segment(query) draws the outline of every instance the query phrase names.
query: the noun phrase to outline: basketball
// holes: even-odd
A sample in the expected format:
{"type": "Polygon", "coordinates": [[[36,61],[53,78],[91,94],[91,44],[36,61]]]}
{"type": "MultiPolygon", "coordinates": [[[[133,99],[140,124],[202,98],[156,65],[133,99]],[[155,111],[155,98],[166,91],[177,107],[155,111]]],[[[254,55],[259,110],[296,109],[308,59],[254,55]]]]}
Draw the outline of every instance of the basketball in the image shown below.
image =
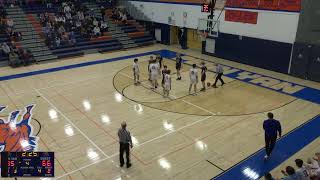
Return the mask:
{"type": "Polygon", "coordinates": [[[210,85],[210,82],[207,82],[207,86],[210,87],[211,83],[210,85]]]}

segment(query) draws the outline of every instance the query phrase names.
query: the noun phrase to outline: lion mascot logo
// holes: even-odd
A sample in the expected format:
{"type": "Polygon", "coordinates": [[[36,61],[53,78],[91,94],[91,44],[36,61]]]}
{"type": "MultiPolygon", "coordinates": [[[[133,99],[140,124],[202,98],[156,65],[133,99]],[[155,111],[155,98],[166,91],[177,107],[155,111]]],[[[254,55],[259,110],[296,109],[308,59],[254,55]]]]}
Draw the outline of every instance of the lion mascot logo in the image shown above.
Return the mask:
{"type": "MultiPolygon", "coordinates": [[[[4,120],[0,118],[0,152],[4,151],[7,152],[31,151],[37,151],[38,139],[37,137],[33,135],[33,128],[30,122],[32,118],[32,111],[35,106],[36,105],[29,105],[25,107],[25,113],[21,117],[19,123],[17,120],[19,116],[20,112],[18,109],[18,111],[14,111],[9,114],[8,120],[4,120]]],[[[0,106],[0,114],[4,109],[5,111],[6,107],[0,106]]]]}

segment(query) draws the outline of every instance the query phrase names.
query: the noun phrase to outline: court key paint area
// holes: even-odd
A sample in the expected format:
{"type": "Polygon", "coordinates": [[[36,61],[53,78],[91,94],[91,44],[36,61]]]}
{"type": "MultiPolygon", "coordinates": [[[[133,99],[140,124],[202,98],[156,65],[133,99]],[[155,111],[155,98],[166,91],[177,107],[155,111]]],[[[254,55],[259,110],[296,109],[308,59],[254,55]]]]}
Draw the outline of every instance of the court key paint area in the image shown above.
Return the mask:
{"type": "MultiPolygon", "coordinates": [[[[12,109],[20,109],[31,103],[37,104],[33,113],[34,117],[41,123],[42,129],[38,136],[40,138],[38,150],[47,150],[56,151],[57,164],[56,178],[63,179],[195,179],[209,179],[215,177],[219,179],[253,179],[272,169],[304,147],[320,134],[313,128],[319,127],[319,90],[302,85],[255,73],[228,65],[224,65],[226,85],[217,89],[209,89],[204,93],[199,93],[198,97],[186,96],[186,88],[188,84],[187,73],[193,63],[200,64],[202,60],[199,55],[183,54],[186,64],[183,68],[183,80],[178,82],[174,81],[174,85],[172,95],[178,99],[177,101],[170,100],[155,102],[162,99],[161,94],[139,86],[133,86],[131,68],[133,58],[138,57],[142,67],[142,79],[146,79],[145,68],[149,56],[160,53],[164,58],[164,62],[172,69],[174,65],[173,59],[176,55],[176,51],[164,50],[150,50],[129,56],[121,52],[114,58],[95,60],[39,70],[26,72],[0,77],[1,83],[1,101],[12,109]],[[258,111],[260,107],[264,111],[272,110],[276,116],[283,123],[285,136],[279,142],[272,157],[269,162],[263,163],[263,133],[260,125],[265,118],[265,113],[258,111]],[[127,121],[128,127],[134,138],[134,147],[132,151],[133,166],[129,170],[118,168],[118,147],[116,132],[123,120],[127,121]],[[145,102],[146,104],[126,99],[123,95],[145,102]],[[112,84],[117,88],[122,89],[128,86],[124,91],[116,92],[112,84]],[[249,111],[254,113],[243,115],[237,115],[249,111]],[[237,98],[243,99],[240,103],[237,98]],[[220,112],[218,105],[222,107],[220,112]]],[[[208,68],[213,71],[216,64],[206,60],[208,68]]],[[[214,72],[208,72],[211,79],[214,72]]]]}

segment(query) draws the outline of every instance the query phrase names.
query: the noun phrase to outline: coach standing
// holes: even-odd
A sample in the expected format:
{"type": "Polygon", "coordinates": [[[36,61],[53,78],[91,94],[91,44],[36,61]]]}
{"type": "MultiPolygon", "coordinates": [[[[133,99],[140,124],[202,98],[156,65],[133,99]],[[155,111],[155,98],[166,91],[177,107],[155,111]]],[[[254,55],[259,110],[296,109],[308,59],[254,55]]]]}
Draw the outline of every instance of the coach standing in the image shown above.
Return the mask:
{"type": "Polygon", "coordinates": [[[126,122],[122,122],[121,124],[121,128],[118,130],[118,134],[120,146],[120,167],[123,167],[124,163],[124,157],[123,159],[124,151],[126,154],[126,162],[127,168],[131,167],[130,158],[130,146],[133,147],[131,136],[129,131],[126,130],[126,122]]]}
{"type": "Polygon", "coordinates": [[[223,72],[223,67],[219,64],[217,64],[216,67],[216,76],[214,84],[213,83],[212,87],[217,88],[216,84],[219,79],[221,82],[221,86],[223,86],[225,84],[222,78],[223,72]]]}
{"type": "Polygon", "coordinates": [[[281,137],[282,129],[281,131],[281,126],[280,122],[274,119],[273,120],[274,116],[273,113],[270,112],[267,114],[268,118],[268,119],[264,121],[263,126],[263,128],[265,132],[265,145],[266,151],[265,160],[267,160],[271,154],[276,142],[278,134],[279,132],[279,137],[281,137]]]}

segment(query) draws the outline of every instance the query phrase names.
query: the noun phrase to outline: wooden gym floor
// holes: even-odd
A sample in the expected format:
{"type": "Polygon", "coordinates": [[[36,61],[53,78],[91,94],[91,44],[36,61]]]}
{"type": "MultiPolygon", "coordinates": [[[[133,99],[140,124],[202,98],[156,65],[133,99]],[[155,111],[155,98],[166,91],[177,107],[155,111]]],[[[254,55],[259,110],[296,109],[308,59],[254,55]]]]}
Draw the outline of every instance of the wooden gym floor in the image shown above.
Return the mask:
{"type": "MultiPolygon", "coordinates": [[[[188,71],[191,67],[187,64],[183,66],[182,81],[175,81],[176,75],[172,74],[173,86],[170,99],[163,99],[161,89],[152,91],[146,75],[146,67],[149,54],[138,56],[142,71],[142,83],[139,87],[133,85],[131,68],[134,55],[166,48],[178,52],[187,53],[184,57],[188,64],[199,64],[203,59],[246,70],[278,79],[296,83],[319,90],[320,84],[299,79],[273,72],[203,55],[190,50],[182,51],[177,48],[159,45],[125,51],[120,51],[108,54],[94,54],[72,59],[58,61],[14,69],[7,67],[0,67],[0,77],[23,73],[99,60],[127,56],[131,58],[74,68],[6,80],[0,82],[0,99],[1,105],[9,106],[1,115],[1,119],[7,119],[7,115],[14,110],[23,110],[27,104],[37,104],[32,115],[35,120],[31,122],[34,135],[38,137],[38,151],[54,151],[56,159],[55,164],[55,179],[71,179],[76,180],[87,179],[116,180],[133,179],[137,180],[148,179],[206,180],[215,177],[249,156],[264,146],[262,123],[266,118],[266,113],[270,111],[275,114],[275,118],[281,121],[283,128],[283,134],[288,133],[319,114],[320,110],[319,104],[301,99],[252,84],[246,83],[235,78],[223,77],[227,84],[216,89],[209,88],[206,92],[201,92],[196,96],[188,96],[188,71]],[[117,131],[122,121],[126,121],[133,138],[134,145],[131,156],[133,166],[129,169],[119,167],[117,131]]],[[[175,73],[173,60],[165,57],[164,62],[175,73]]],[[[207,62],[208,70],[214,70],[214,63],[207,62]]],[[[213,73],[209,72],[208,77],[209,81],[213,81],[213,73]]],[[[310,144],[314,147],[320,142],[316,141],[310,144]]],[[[198,89],[202,88],[199,82],[198,89]]]]}

